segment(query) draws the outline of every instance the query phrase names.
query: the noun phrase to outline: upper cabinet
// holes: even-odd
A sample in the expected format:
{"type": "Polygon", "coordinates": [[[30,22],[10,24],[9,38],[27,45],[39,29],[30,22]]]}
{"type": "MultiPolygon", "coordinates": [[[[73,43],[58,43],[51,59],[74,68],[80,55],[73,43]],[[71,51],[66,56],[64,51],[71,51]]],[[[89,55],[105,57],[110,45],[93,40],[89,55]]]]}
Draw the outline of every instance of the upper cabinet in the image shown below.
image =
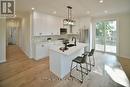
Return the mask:
{"type": "Polygon", "coordinates": [[[33,36],[49,35],[60,35],[60,27],[62,27],[62,18],[49,15],[37,12],[34,11],[33,13],[32,20],[33,36]]]}
{"type": "Polygon", "coordinates": [[[46,20],[46,17],[43,17],[46,15],[37,14],[39,13],[35,12],[33,14],[32,20],[33,24],[32,22],[33,34],[34,36],[38,36],[42,35],[46,33],[46,31],[47,25],[46,27],[47,23],[45,20],[46,20]]]}
{"type": "Polygon", "coordinates": [[[60,28],[62,24],[61,18],[52,16],[51,15],[47,15],[47,30],[48,34],[53,35],[60,35],[60,28]]]}
{"type": "Polygon", "coordinates": [[[75,34],[79,34],[79,28],[76,27],[78,26],[74,26],[72,29],[72,33],[75,34]]]}

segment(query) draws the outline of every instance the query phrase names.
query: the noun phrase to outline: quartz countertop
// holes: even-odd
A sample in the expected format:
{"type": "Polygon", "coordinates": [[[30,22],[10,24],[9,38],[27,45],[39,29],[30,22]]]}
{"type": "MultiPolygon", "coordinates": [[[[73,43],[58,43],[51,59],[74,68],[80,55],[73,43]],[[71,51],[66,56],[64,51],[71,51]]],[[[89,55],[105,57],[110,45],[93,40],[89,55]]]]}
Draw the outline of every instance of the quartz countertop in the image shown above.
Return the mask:
{"type": "Polygon", "coordinates": [[[60,50],[61,47],[64,47],[64,45],[52,45],[49,49],[57,52],[65,55],[70,55],[75,52],[81,49],[83,49],[83,48],[88,46],[87,43],[77,43],[77,45],[72,47],[68,47],[68,50],[63,50],[65,51],[60,50]]]}
{"type": "Polygon", "coordinates": [[[55,44],[53,45],[57,44],[61,44],[63,43],[59,40],[54,40],[56,41],[46,41],[34,42],[34,44],[53,44],[51,45],[55,44]]]}

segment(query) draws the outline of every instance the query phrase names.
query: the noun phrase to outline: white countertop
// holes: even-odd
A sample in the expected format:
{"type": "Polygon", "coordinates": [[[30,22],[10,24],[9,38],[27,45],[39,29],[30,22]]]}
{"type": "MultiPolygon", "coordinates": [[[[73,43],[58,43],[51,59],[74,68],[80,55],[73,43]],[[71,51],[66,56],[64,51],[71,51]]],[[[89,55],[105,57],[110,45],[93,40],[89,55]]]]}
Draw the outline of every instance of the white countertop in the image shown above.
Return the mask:
{"type": "Polygon", "coordinates": [[[68,47],[68,50],[65,50],[64,52],[61,50],[59,50],[60,47],[64,47],[64,45],[54,45],[50,46],[50,50],[52,50],[65,55],[69,55],[83,48],[88,46],[87,43],[77,43],[77,45],[72,47],[68,47]]]}
{"type": "Polygon", "coordinates": [[[61,44],[63,43],[59,40],[54,40],[56,41],[45,41],[41,42],[43,41],[39,42],[34,42],[34,44],[49,44],[53,45],[57,44],[61,44]]]}

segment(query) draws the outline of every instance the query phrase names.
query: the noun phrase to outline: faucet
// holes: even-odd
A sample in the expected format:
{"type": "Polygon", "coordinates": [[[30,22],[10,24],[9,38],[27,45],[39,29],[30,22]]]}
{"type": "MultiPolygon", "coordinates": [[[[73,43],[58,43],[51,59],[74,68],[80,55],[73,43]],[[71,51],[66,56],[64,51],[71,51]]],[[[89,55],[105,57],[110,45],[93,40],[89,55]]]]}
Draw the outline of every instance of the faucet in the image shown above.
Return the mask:
{"type": "Polygon", "coordinates": [[[72,37],[72,42],[74,38],[75,39],[74,44],[76,47],[76,37],[72,37]]]}
{"type": "Polygon", "coordinates": [[[69,42],[66,38],[64,41],[63,39],[63,44],[65,44],[65,49],[64,47],[65,51],[67,49],[67,45],[69,42]]]}

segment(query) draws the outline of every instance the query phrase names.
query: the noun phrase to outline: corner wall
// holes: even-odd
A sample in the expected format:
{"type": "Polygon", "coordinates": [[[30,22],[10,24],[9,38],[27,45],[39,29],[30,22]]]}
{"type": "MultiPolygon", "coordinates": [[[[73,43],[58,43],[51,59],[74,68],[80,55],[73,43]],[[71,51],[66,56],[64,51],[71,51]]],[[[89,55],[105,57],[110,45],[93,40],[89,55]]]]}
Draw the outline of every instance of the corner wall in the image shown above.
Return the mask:
{"type": "Polygon", "coordinates": [[[2,19],[1,17],[0,22],[0,63],[5,62],[6,62],[6,19],[2,19]]]}
{"type": "Polygon", "coordinates": [[[31,43],[32,45],[31,40],[32,40],[31,37],[32,33],[31,35],[31,22],[30,24],[31,20],[30,17],[31,19],[30,15],[31,17],[31,12],[24,12],[22,13],[17,13],[17,16],[21,18],[22,19],[21,22],[21,28],[19,32],[20,36],[19,39],[20,37],[20,42],[19,46],[23,51],[29,58],[32,58],[31,48],[32,50],[31,43]]]}

